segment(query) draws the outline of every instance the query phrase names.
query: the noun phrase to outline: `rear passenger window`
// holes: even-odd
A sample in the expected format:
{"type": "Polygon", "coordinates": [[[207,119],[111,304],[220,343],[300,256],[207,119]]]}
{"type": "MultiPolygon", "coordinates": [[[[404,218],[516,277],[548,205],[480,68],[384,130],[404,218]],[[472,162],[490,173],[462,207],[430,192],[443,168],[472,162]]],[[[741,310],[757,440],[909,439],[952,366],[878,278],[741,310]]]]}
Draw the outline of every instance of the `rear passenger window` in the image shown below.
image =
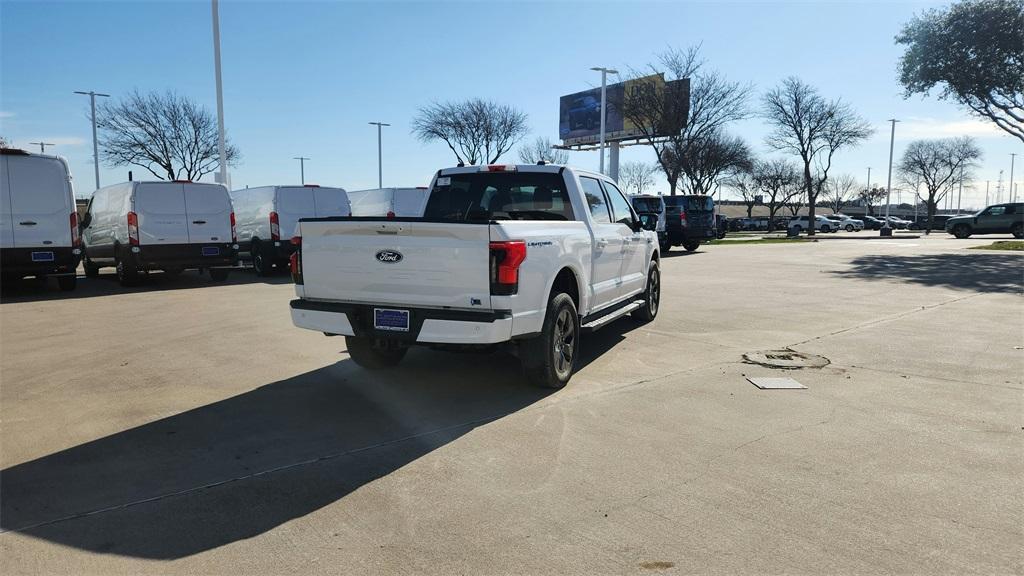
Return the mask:
{"type": "Polygon", "coordinates": [[[583,192],[588,204],[593,220],[597,223],[607,223],[611,222],[609,208],[603,191],[598,180],[586,177],[580,177],[583,192]]]}
{"type": "Polygon", "coordinates": [[[610,200],[613,217],[614,222],[632,227],[634,223],[633,213],[631,212],[629,203],[618,188],[610,183],[604,182],[603,184],[607,192],[608,197],[610,200]]]}

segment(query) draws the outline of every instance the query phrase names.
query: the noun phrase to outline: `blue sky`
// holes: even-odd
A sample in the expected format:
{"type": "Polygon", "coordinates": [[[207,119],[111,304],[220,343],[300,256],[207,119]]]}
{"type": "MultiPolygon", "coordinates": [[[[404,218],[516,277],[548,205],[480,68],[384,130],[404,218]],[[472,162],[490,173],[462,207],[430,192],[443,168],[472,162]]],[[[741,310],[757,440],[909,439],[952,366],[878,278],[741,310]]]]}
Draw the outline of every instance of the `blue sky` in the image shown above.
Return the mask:
{"type": "MultiPolygon", "coordinates": [[[[889,146],[887,118],[897,117],[896,156],[911,138],[975,135],[986,156],[972,190],[965,190],[964,206],[984,203],[986,179],[994,186],[1000,169],[1008,180],[1011,151],[1024,155],[1021,143],[962,111],[954,103],[916,97],[904,101],[894,72],[901,49],[892,42],[902,23],[935,2],[784,3],[780,2],[513,2],[253,2],[221,0],[221,24],[225,114],[229,136],[243,153],[242,163],[231,171],[234,187],[297,182],[300,170],[294,156],[307,156],[306,181],[357,189],[377,186],[375,119],[393,124],[384,130],[384,185],[425,185],[434,171],[455,161],[443,144],[421,144],[410,135],[409,124],[418,107],[430,102],[479,96],[518,106],[529,115],[531,136],[557,137],[558,96],[600,84],[593,67],[641,68],[666,47],[701,43],[708,65],[763,92],[788,75],[796,75],[819,88],[824,95],[846,99],[879,130],[870,141],[839,156],[834,173],[849,172],[863,182],[871,165],[873,182],[884,185],[889,146]]],[[[90,195],[93,187],[88,98],[71,94],[76,90],[94,90],[118,96],[136,88],[145,91],[172,89],[215,110],[210,2],[22,2],[2,0],[0,4],[0,133],[22,147],[41,139],[58,144],[51,150],[69,159],[79,196],[90,195]]],[[[731,131],[745,138],[760,155],[774,154],[763,146],[764,124],[755,119],[733,125],[731,131]]],[[[100,167],[104,185],[127,179],[127,168],[100,167]]],[[[571,164],[597,169],[597,152],[572,153],[571,164]]],[[[654,160],[649,147],[625,148],[621,160],[654,160]]],[[[1024,158],[1019,157],[1015,180],[1024,181],[1024,158]]]]}

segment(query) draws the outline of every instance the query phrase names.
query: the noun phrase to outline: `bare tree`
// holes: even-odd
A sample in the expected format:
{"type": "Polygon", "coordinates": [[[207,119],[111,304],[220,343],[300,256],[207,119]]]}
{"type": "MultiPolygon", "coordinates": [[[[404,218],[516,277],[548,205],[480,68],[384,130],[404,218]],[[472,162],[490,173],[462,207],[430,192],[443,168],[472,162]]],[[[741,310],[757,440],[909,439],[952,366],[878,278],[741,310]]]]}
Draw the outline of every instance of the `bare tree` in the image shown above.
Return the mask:
{"type": "Polygon", "coordinates": [[[653,175],[658,169],[658,165],[645,162],[625,162],[620,166],[619,175],[619,182],[628,193],[637,194],[643,194],[645,190],[654,185],[653,175]]]}
{"type": "Polygon", "coordinates": [[[966,136],[958,138],[914,141],[908,145],[898,165],[902,179],[906,182],[921,182],[926,186],[927,192],[926,204],[928,221],[926,234],[931,231],[935,212],[939,203],[950,189],[961,181],[961,173],[964,180],[971,180],[971,171],[982,157],[981,151],[972,138],[966,136]]]}
{"type": "Polygon", "coordinates": [[[852,176],[848,174],[841,174],[825,182],[824,199],[835,214],[841,212],[842,208],[850,203],[854,196],[854,191],[856,184],[856,179],[852,176]]]}
{"type": "MultiPolygon", "coordinates": [[[[170,180],[181,179],[197,181],[218,167],[218,129],[215,117],[203,107],[173,92],[144,94],[134,91],[120,101],[101,104],[97,110],[97,126],[101,133],[99,139],[101,156],[108,166],[135,165],[146,169],[157,178],[170,180]]],[[[228,165],[237,165],[240,155],[236,147],[228,143],[226,151],[228,165]]]]}
{"type": "MultiPolygon", "coordinates": [[[[670,187],[670,194],[675,195],[677,186],[682,178],[689,182],[688,189],[708,192],[703,182],[695,184],[691,181],[694,173],[687,171],[687,159],[714,134],[720,132],[728,123],[748,117],[747,102],[752,90],[751,86],[727,81],[720,73],[706,69],[700,55],[700,46],[695,46],[685,50],[669,49],[659,55],[658,60],[644,71],[632,70],[631,77],[638,78],[654,73],[664,73],[667,83],[663,88],[637,89],[624,95],[623,116],[632,122],[642,134],[641,139],[653,148],[670,187]],[[676,82],[688,78],[688,83],[676,82]]],[[[688,166],[702,165],[693,160],[688,166]]]]}
{"type": "Polygon", "coordinates": [[[564,165],[568,163],[569,155],[567,151],[560,149],[554,148],[549,138],[542,137],[538,137],[530,143],[522,145],[518,151],[519,160],[525,164],[535,164],[543,160],[545,163],[552,164],[564,165]]]}
{"type": "Polygon", "coordinates": [[[413,133],[421,142],[443,141],[455,155],[458,162],[467,164],[494,163],[527,134],[527,115],[511,106],[475,98],[461,102],[434,103],[419,109],[413,121],[413,133]]]}
{"type": "Polygon", "coordinates": [[[6,149],[11,147],[11,143],[5,137],[1,136],[0,137],[0,149],[6,149]]]}
{"type": "Polygon", "coordinates": [[[748,218],[752,218],[752,213],[753,209],[758,203],[759,189],[752,170],[748,170],[736,171],[727,178],[724,183],[729,187],[735,190],[740,195],[742,203],[745,205],[748,218]]]}
{"type": "MultiPolygon", "coordinates": [[[[772,129],[766,139],[767,145],[777,150],[793,153],[801,158],[803,164],[804,192],[809,211],[808,215],[811,222],[815,220],[815,207],[819,193],[823,190],[835,153],[844,148],[857,145],[872,134],[870,126],[846,104],[838,100],[827,101],[811,86],[794,77],[789,77],[763,97],[763,114],[772,129]]],[[[814,235],[815,227],[810,225],[807,234],[814,235]]]]}
{"type": "Polygon", "coordinates": [[[887,192],[885,188],[876,187],[874,188],[866,188],[859,191],[857,195],[858,200],[862,202],[865,206],[866,214],[871,215],[873,214],[873,206],[887,196],[887,192]]]}
{"type": "Polygon", "coordinates": [[[716,130],[692,142],[689,149],[678,156],[683,174],[683,189],[691,194],[710,194],[719,177],[748,172],[752,169],[752,155],[748,146],[741,138],[730,136],[716,130]]]}
{"type": "MultiPolygon", "coordinates": [[[[807,204],[807,195],[806,190],[801,183],[797,188],[796,192],[790,196],[787,202],[786,207],[794,217],[799,215],[799,211],[807,204]]],[[[812,228],[814,226],[809,226],[809,233],[812,228]]]]}
{"type": "Polygon", "coordinates": [[[754,183],[762,193],[769,212],[769,231],[774,231],[774,222],[776,213],[802,192],[801,181],[797,167],[789,161],[780,159],[769,160],[756,162],[752,172],[754,183]]]}

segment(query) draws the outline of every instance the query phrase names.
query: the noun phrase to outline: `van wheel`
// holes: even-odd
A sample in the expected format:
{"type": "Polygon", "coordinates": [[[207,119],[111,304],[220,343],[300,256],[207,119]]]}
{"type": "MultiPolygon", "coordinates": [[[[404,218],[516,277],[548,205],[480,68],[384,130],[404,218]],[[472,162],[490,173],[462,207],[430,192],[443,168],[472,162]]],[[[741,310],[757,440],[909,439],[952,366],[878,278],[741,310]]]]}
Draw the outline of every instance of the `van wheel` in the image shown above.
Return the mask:
{"type": "Polygon", "coordinates": [[[968,225],[962,224],[958,224],[953,229],[953,233],[956,238],[963,239],[969,238],[971,235],[971,231],[968,225]]]}
{"type": "Polygon", "coordinates": [[[1020,239],[1024,238],[1024,224],[1018,223],[1013,226],[1011,230],[1012,234],[1015,238],[1020,239]]]}
{"type": "Polygon", "coordinates": [[[86,254],[83,258],[83,266],[86,278],[94,278],[98,277],[99,273],[100,267],[92,262],[86,254]]]}
{"type": "Polygon", "coordinates": [[[221,282],[226,281],[229,275],[229,270],[224,268],[210,268],[209,272],[211,279],[216,282],[221,282]]]}
{"type": "Polygon", "coordinates": [[[649,268],[647,286],[644,295],[645,304],[631,315],[644,323],[652,321],[657,315],[660,304],[660,271],[657,261],[652,261],[649,268]]]}
{"type": "Polygon", "coordinates": [[[117,280],[123,286],[128,287],[137,285],[139,281],[139,271],[135,266],[125,263],[122,259],[118,258],[115,264],[117,280]]]}
{"type": "Polygon", "coordinates": [[[408,347],[396,346],[388,347],[375,345],[373,339],[350,336],[346,336],[345,340],[349,356],[356,364],[366,369],[375,370],[395,366],[403,359],[407,352],[408,347]]]}
{"type": "Polygon", "coordinates": [[[263,253],[261,246],[257,243],[253,243],[251,250],[252,261],[254,270],[257,276],[264,277],[269,275],[271,271],[271,265],[267,260],[263,253]]]}
{"type": "Polygon", "coordinates": [[[700,245],[700,241],[686,241],[683,245],[686,251],[691,252],[697,250],[700,245]]]}
{"type": "Polygon", "coordinates": [[[77,278],[75,275],[59,276],[58,279],[58,286],[60,290],[65,292],[72,291],[76,288],[77,282],[77,278]]]}
{"type": "Polygon", "coordinates": [[[565,293],[557,293],[549,301],[540,335],[523,342],[520,351],[522,367],[529,381],[537,386],[554,389],[558,389],[565,386],[574,371],[579,351],[579,341],[580,325],[576,307],[571,297],[565,293]]]}

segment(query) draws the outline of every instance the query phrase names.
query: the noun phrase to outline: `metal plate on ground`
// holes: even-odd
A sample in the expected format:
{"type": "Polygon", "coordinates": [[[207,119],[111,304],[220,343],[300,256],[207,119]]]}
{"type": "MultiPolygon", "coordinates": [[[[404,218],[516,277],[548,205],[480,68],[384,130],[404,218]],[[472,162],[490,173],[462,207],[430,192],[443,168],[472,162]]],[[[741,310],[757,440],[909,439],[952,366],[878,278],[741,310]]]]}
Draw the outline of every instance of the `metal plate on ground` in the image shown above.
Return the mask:
{"type": "Polygon", "coordinates": [[[760,389],[806,389],[807,387],[791,378],[765,377],[747,377],[747,380],[760,389]]]}

